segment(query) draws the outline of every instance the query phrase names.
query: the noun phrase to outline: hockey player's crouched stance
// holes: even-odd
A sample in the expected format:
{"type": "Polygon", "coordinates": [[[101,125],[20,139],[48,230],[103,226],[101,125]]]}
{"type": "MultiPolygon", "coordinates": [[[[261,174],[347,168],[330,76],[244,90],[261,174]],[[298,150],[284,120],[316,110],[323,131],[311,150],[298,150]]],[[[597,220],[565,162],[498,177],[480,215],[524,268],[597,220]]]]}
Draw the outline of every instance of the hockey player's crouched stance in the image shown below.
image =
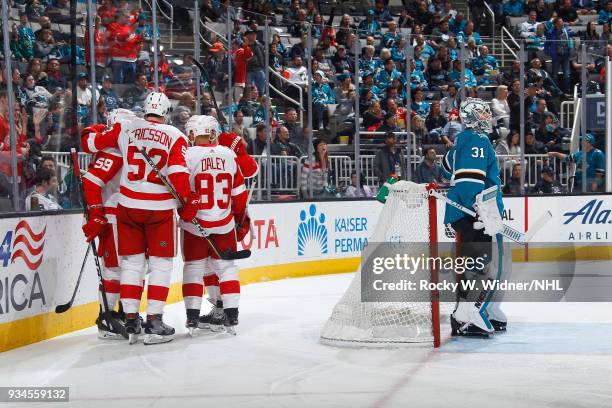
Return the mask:
{"type": "Polygon", "coordinates": [[[250,220],[246,212],[247,193],[243,177],[234,152],[228,148],[217,144],[220,127],[216,119],[211,116],[197,115],[190,118],[186,125],[186,130],[192,146],[188,148],[186,156],[187,165],[190,175],[191,188],[200,196],[200,206],[196,216],[198,223],[208,235],[206,239],[192,223],[181,221],[183,253],[184,258],[183,283],[182,287],[187,317],[186,326],[192,335],[198,327],[203,293],[203,278],[217,274],[219,282],[219,289],[223,307],[222,325],[230,333],[235,334],[235,327],[238,323],[238,311],[240,292],[240,284],[238,278],[238,269],[233,260],[221,260],[208,241],[212,241],[218,251],[236,251],[238,241],[243,239],[250,229],[250,220]]]}
{"type": "MultiPolygon", "coordinates": [[[[483,256],[486,261],[484,267],[463,273],[459,279],[466,280],[475,279],[479,281],[487,279],[501,279],[505,257],[501,233],[503,226],[500,215],[503,211],[499,172],[496,155],[487,135],[490,131],[491,113],[487,104],[479,99],[469,98],[460,105],[460,117],[466,129],[458,134],[454,146],[448,151],[443,160],[444,175],[451,180],[451,186],[448,192],[449,199],[467,208],[474,208],[478,215],[477,219],[448,204],[446,205],[444,224],[451,224],[460,238],[457,246],[458,256],[475,258],[483,256]],[[492,243],[494,237],[496,242],[492,243]]],[[[505,331],[507,319],[496,302],[491,302],[494,290],[476,289],[479,293],[469,293],[469,290],[459,290],[457,298],[457,305],[451,317],[452,335],[484,337],[495,331],[505,331]]]]}

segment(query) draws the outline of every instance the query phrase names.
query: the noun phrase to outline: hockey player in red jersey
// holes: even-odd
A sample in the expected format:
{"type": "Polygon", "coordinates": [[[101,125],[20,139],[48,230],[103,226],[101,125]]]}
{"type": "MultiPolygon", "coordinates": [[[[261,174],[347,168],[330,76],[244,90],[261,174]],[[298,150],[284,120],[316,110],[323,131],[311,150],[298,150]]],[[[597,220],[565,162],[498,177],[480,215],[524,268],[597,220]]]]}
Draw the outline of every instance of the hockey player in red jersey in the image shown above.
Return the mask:
{"type": "MultiPolygon", "coordinates": [[[[222,325],[224,317],[223,306],[219,289],[219,278],[215,273],[204,276],[204,285],[208,296],[208,300],[213,305],[209,313],[200,317],[199,329],[210,329],[214,331],[223,329],[222,325]]],[[[222,132],[218,138],[218,144],[230,148],[236,155],[236,160],[244,178],[248,179],[256,176],[258,171],[258,165],[254,158],[247,153],[246,144],[240,136],[233,132],[222,132]]]]}
{"type": "MultiPolygon", "coordinates": [[[[196,218],[218,251],[236,251],[237,243],[250,231],[250,220],[246,212],[247,193],[236,155],[230,148],[216,144],[220,128],[217,121],[213,116],[196,115],[187,120],[186,129],[190,140],[194,145],[187,150],[186,160],[190,175],[191,188],[199,195],[200,203],[196,218]]],[[[238,311],[240,292],[240,284],[238,278],[238,269],[234,261],[220,259],[207,241],[191,222],[181,222],[184,264],[183,277],[183,295],[187,312],[187,327],[192,334],[199,324],[199,316],[203,293],[202,277],[214,274],[218,275],[220,295],[223,305],[224,316],[223,323],[228,332],[235,334],[235,327],[238,323],[238,311]]]]}
{"type": "MultiPolygon", "coordinates": [[[[89,219],[82,227],[88,243],[97,237],[99,241],[97,255],[102,258],[102,283],[105,289],[108,306],[115,321],[110,323],[105,321],[103,312],[104,304],[101,289],[99,293],[100,312],[96,322],[98,329],[98,337],[102,339],[122,339],[127,337],[123,323],[125,317],[123,313],[113,311],[119,300],[120,284],[120,275],[119,260],[117,252],[117,224],[116,220],[119,191],[120,172],[123,162],[119,149],[113,148],[107,148],[97,152],[92,161],[87,172],[83,176],[83,190],[89,213],[89,219]]],[[[131,111],[124,109],[115,109],[108,114],[107,127],[101,124],[92,126],[86,132],[102,133],[112,129],[116,123],[136,117],[131,111]]]]}
{"type": "Polygon", "coordinates": [[[106,148],[119,148],[124,164],[121,174],[117,212],[118,252],[121,257],[121,271],[120,294],[122,305],[126,315],[126,328],[131,344],[135,342],[142,330],[138,312],[143,288],[142,284],[146,268],[145,252],[149,258],[149,274],[147,296],[147,318],[144,324],[144,344],[151,344],[172,341],[175,330],[163,322],[162,315],[168,293],[173,265],[173,258],[176,254],[176,228],[174,212],[178,204],[155,172],[146,162],[140,151],[145,151],[156,164],[162,175],[166,177],[186,204],[178,212],[182,219],[191,220],[198,210],[199,202],[197,196],[191,193],[185,158],[188,143],[186,136],[177,129],[164,123],[171,104],[163,93],[151,92],[144,102],[144,119],[135,118],[115,125],[112,130],[103,134],[92,132],[84,132],[81,141],[84,152],[95,153],[106,148]]]}

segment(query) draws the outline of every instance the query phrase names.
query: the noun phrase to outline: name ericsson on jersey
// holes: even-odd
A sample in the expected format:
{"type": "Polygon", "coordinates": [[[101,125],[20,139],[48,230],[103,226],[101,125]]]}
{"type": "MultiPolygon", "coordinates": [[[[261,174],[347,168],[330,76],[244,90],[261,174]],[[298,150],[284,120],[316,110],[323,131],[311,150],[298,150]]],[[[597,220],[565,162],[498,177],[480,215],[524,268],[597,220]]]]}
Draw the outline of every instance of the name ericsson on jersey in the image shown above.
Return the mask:
{"type": "Polygon", "coordinates": [[[141,141],[150,141],[158,143],[163,145],[170,150],[172,140],[170,136],[166,133],[160,129],[148,128],[139,128],[132,130],[132,134],[135,139],[141,141]]]}

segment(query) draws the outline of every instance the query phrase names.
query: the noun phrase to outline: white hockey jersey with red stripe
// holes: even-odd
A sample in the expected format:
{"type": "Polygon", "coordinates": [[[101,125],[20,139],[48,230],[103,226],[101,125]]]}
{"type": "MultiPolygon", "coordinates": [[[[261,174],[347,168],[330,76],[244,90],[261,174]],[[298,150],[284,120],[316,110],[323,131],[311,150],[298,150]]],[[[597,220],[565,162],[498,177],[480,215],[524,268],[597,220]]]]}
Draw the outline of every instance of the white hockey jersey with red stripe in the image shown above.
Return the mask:
{"type": "Polygon", "coordinates": [[[91,153],[107,148],[119,148],[123,159],[123,166],[121,174],[119,203],[124,207],[153,210],[161,210],[177,208],[178,203],[169,192],[167,188],[141,154],[138,149],[144,148],[162,174],[166,176],[176,190],[180,197],[187,197],[190,192],[188,171],[186,166],[185,157],[187,146],[187,139],[185,135],[173,126],[151,122],[140,118],[131,118],[122,120],[115,124],[112,130],[102,134],[84,130],[81,142],[84,151],[91,153]]]}
{"type": "MultiPolygon", "coordinates": [[[[190,184],[193,191],[200,194],[200,208],[196,216],[202,227],[211,234],[222,234],[232,231],[235,226],[235,220],[241,222],[246,209],[247,193],[242,174],[237,162],[236,154],[228,148],[220,145],[199,145],[188,148],[186,156],[186,160],[190,175],[190,184]]],[[[193,224],[181,221],[180,227],[195,235],[201,235],[193,224]]]]}
{"type": "Polygon", "coordinates": [[[106,217],[111,224],[116,224],[117,205],[119,198],[119,192],[121,172],[123,161],[119,150],[114,148],[108,148],[97,152],[87,172],[83,176],[83,189],[86,201],[89,207],[96,206],[103,206],[106,217]]]}

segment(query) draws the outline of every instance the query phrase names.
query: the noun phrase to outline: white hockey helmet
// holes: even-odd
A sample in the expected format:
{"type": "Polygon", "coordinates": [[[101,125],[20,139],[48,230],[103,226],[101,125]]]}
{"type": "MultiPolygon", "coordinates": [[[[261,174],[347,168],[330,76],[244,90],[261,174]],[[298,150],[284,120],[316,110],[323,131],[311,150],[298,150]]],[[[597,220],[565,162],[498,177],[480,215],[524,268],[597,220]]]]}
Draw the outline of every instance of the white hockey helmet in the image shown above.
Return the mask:
{"type": "Polygon", "coordinates": [[[488,104],[480,98],[468,98],[460,104],[459,114],[462,122],[466,128],[471,128],[477,131],[489,133],[492,131],[491,121],[492,119],[492,115],[488,104]]]}
{"type": "Polygon", "coordinates": [[[109,129],[113,127],[115,123],[116,123],[123,119],[136,118],[136,115],[131,110],[120,108],[118,108],[111,111],[107,116],[107,126],[109,129]]]}
{"type": "Polygon", "coordinates": [[[195,115],[190,117],[185,125],[186,132],[189,140],[193,142],[197,136],[207,136],[211,142],[216,142],[220,133],[220,127],[219,123],[215,117],[206,115],[195,115]]]}
{"type": "Polygon", "coordinates": [[[155,115],[160,117],[165,118],[169,112],[171,107],[171,103],[166,95],[160,92],[151,92],[146,98],[144,102],[144,115],[155,115]]]}

